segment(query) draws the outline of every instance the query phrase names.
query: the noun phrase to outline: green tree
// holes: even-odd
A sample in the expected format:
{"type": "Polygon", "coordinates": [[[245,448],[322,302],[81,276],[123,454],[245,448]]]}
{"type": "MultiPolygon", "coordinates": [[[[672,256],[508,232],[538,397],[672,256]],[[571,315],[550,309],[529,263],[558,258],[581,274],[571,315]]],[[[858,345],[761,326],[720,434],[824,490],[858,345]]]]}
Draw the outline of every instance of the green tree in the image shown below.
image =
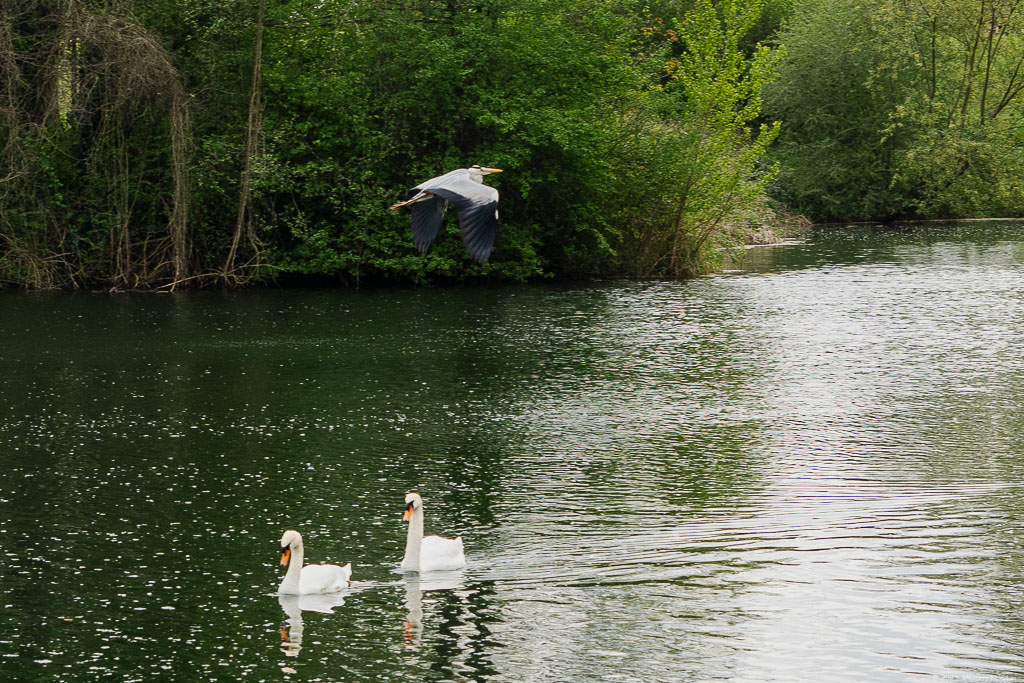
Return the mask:
{"type": "MultiPolygon", "coordinates": [[[[302,85],[304,104],[318,104],[308,93],[326,98],[327,109],[305,119],[330,122],[332,128],[302,135],[332,146],[321,158],[338,159],[344,168],[333,209],[319,218],[304,213],[282,236],[293,247],[282,255],[281,266],[301,272],[309,266],[355,277],[360,273],[421,278],[435,275],[482,274],[501,277],[529,277],[550,270],[592,272],[602,261],[609,225],[601,221],[599,204],[613,190],[604,182],[618,131],[617,108],[644,81],[631,65],[631,19],[618,2],[510,1],[502,3],[425,3],[351,18],[359,29],[344,32],[338,68],[308,77],[333,84],[325,92],[302,85]],[[441,172],[477,162],[509,169],[498,181],[502,195],[500,235],[491,264],[467,264],[453,221],[426,257],[415,255],[408,239],[408,216],[386,212],[386,208],[405,188],[441,172]]],[[[302,84],[294,73],[280,84],[302,84]]],[[[292,140],[291,150],[301,149],[304,141],[292,140]]]]}
{"type": "Polygon", "coordinates": [[[784,167],[775,191],[783,201],[816,219],[873,219],[906,216],[958,216],[991,215],[1019,209],[1021,197],[1021,79],[1024,73],[1020,10],[1016,0],[870,0],[855,5],[834,0],[807,0],[796,7],[794,17],[780,35],[788,54],[779,79],[766,93],[766,112],[785,121],[774,156],[784,167]]]}
{"type": "Polygon", "coordinates": [[[892,20],[880,22],[879,30],[886,43],[902,48],[900,63],[913,72],[904,103],[893,112],[886,134],[909,131],[909,141],[898,150],[892,186],[907,195],[915,212],[926,216],[963,216],[1019,214],[1024,203],[1024,176],[1019,172],[1024,162],[1024,10],[1016,0],[932,0],[913,4],[890,1],[879,6],[879,15],[892,20]]]}
{"type": "Polygon", "coordinates": [[[765,109],[768,115],[784,122],[773,158],[783,167],[775,187],[776,195],[794,209],[816,219],[863,219],[904,212],[905,204],[891,188],[894,150],[900,142],[898,135],[882,136],[890,123],[889,114],[905,100],[899,82],[872,80],[884,63],[887,55],[877,49],[870,3],[849,3],[844,0],[808,0],[798,5],[793,17],[779,38],[786,47],[786,57],[780,66],[780,78],[765,90],[765,109]]]}
{"type": "Polygon", "coordinates": [[[647,116],[640,119],[640,132],[629,141],[635,167],[631,175],[638,192],[630,200],[642,208],[623,246],[629,271],[642,277],[661,276],[682,277],[706,272],[715,263],[717,248],[734,236],[735,226],[749,220],[755,210],[762,209],[764,189],[776,170],[760,162],[778,133],[778,124],[757,123],[761,118],[761,91],[772,79],[781,52],[758,44],[748,58],[740,43],[759,18],[761,7],[759,3],[699,0],[695,8],[666,32],[671,48],[664,85],[648,94],[652,105],[647,116]]]}

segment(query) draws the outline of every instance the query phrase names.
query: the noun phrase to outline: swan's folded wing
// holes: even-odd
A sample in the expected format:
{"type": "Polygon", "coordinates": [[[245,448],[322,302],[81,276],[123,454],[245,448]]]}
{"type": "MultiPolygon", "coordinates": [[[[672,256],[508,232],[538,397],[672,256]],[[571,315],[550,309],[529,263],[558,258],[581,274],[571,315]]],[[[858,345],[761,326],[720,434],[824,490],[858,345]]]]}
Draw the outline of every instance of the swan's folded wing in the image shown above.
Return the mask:
{"type": "Polygon", "coordinates": [[[305,565],[300,576],[300,591],[305,594],[320,593],[332,593],[342,591],[349,586],[351,574],[351,565],[349,564],[344,567],[332,564],[305,565]]]}
{"type": "Polygon", "coordinates": [[[463,567],[467,564],[465,556],[462,538],[449,539],[438,536],[428,536],[423,539],[421,547],[421,567],[423,571],[435,570],[458,569],[463,567]]]}

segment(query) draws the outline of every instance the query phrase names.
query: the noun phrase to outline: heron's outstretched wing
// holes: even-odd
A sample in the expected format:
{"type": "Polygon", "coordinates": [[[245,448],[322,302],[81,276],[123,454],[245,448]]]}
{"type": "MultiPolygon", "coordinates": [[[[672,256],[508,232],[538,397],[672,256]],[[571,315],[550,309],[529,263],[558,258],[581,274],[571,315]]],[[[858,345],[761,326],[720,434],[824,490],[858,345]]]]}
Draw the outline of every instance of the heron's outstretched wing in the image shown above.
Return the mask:
{"type": "Polygon", "coordinates": [[[411,227],[414,244],[421,253],[426,253],[434,240],[443,221],[448,201],[441,197],[435,196],[429,199],[419,201],[411,205],[411,227]]]}
{"type": "Polygon", "coordinates": [[[458,211],[461,232],[466,250],[472,258],[478,261],[487,261],[492,250],[496,234],[498,215],[497,208],[499,195],[497,189],[466,179],[457,178],[441,187],[432,187],[428,191],[445,199],[453,205],[458,211]]]}
{"type": "Polygon", "coordinates": [[[493,201],[485,204],[478,204],[459,213],[460,227],[466,250],[472,258],[478,261],[487,261],[492,250],[496,235],[498,216],[497,190],[493,201]]]}

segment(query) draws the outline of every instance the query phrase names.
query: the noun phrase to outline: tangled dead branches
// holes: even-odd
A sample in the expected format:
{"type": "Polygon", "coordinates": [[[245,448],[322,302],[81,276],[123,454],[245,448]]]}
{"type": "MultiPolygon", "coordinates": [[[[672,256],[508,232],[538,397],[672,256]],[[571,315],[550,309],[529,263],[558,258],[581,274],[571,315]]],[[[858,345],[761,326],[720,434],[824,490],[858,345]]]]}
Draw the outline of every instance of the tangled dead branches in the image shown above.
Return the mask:
{"type": "Polygon", "coordinates": [[[92,245],[69,239],[69,227],[64,225],[54,204],[62,200],[54,160],[70,148],[81,150],[80,164],[105,179],[104,211],[107,225],[106,256],[114,266],[103,278],[113,287],[151,286],[160,281],[181,281],[189,276],[188,212],[190,199],[187,166],[190,140],[188,98],[171,56],[156,37],[126,13],[89,9],[83,0],[54,2],[0,0],[0,169],[0,197],[0,277],[34,287],[79,286],[90,277],[83,266],[92,245]],[[128,140],[136,126],[150,127],[161,117],[167,127],[172,168],[166,238],[158,249],[152,241],[133,238],[131,227],[134,209],[145,168],[129,151],[128,140]]]}

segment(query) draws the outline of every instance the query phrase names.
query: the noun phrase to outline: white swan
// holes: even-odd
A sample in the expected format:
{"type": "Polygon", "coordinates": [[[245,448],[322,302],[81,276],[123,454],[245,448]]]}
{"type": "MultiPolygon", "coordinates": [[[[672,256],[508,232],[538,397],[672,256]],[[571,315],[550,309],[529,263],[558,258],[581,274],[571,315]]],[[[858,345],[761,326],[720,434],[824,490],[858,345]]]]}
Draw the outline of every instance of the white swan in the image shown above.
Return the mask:
{"type": "Polygon", "coordinates": [[[406,506],[402,520],[409,522],[405,555],[401,565],[401,570],[409,572],[442,571],[462,568],[467,564],[461,537],[450,539],[434,535],[423,538],[424,515],[422,499],[418,493],[408,493],[405,497],[406,506]]]}
{"type": "Polygon", "coordinates": [[[341,566],[330,564],[308,565],[303,568],[304,552],[302,536],[296,530],[287,530],[281,538],[281,566],[287,565],[288,568],[278,590],[278,594],[293,595],[333,593],[349,588],[351,575],[351,563],[341,566]]]}

